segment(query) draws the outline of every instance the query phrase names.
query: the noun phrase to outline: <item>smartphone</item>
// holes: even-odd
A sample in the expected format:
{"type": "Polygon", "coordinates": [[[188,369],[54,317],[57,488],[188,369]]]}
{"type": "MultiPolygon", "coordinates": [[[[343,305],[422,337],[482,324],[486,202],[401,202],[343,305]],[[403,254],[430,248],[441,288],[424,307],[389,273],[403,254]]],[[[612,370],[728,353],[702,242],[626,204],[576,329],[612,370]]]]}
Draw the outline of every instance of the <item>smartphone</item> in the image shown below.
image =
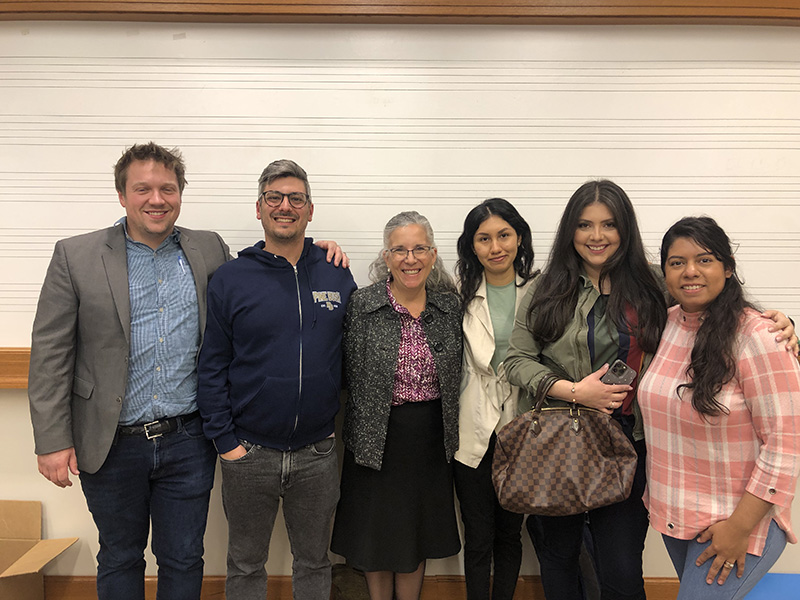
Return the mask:
{"type": "Polygon", "coordinates": [[[616,384],[625,385],[630,385],[636,377],[637,375],[636,371],[629,366],[623,361],[620,359],[616,359],[607,372],[600,379],[603,383],[612,385],[616,384]]]}

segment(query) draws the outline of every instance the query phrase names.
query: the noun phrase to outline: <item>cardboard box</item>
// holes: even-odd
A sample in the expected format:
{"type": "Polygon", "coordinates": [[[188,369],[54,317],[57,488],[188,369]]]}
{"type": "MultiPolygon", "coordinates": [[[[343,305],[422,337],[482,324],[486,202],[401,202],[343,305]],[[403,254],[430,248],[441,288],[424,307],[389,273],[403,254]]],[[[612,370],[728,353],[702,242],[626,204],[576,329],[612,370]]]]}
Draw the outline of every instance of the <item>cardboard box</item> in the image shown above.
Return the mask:
{"type": "Polygon", "coordinates": [[[44,585],[41,569],[48,563],[77,541],[77,538],[41,540],[42,507],[39,501],[22,501],[0,500],[0,600],[44,600],[44,585]]]}

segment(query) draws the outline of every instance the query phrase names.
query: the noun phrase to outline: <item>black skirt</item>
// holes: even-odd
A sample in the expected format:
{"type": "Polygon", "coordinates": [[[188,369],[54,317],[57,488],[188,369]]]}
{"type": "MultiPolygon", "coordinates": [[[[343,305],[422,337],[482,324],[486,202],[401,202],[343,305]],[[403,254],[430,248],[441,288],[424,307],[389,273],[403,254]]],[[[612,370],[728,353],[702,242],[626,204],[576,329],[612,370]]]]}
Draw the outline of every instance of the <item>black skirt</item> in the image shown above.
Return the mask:
{"type": "Polygon", "coordinates": [[[423,560],[448,557],[459,552],[460,544],[454,506],[452,471],[445,457],[441,400],[405,404],[391,408],[381,471],[357,465],[352,452],[345,452],[341,486],[341,496],[336,513],[331,547],[332,551],[345,557],[351,566],[364,571],[389,571],[407,573],[415,571],[423,560]]]}

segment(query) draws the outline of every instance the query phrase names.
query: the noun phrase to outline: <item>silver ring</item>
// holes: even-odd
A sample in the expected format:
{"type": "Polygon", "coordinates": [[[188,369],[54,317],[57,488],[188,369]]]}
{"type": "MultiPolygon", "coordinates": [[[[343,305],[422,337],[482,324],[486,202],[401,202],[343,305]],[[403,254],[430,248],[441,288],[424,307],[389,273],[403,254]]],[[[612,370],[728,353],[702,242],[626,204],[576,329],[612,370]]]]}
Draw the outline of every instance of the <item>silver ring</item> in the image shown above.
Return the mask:
{"type": "Polygon", "coordinates": [[[724,567],[728,569],[732,569],[735,567],[735,563],[729,562],[730,561],[725,561],[724,563],[724,567]]]}

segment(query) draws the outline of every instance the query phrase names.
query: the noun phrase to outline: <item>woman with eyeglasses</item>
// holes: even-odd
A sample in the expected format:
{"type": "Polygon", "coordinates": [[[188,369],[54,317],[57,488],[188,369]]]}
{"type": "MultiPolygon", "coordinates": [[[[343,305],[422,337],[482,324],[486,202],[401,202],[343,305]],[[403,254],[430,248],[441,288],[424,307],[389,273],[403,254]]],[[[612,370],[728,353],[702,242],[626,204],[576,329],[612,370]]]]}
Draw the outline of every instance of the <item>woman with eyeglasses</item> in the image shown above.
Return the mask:
{"type": "Polygon", "coordinates": [[[511,600],[515,590],[522,558],[521,528],[524,516],[504,510],[498,503],[491,477],[491,466],[496,438],[495,433],[515,417],[519,388],[508,384],[503,366],[517,307],[529,285],[538,272],[533,271],[534,254],[530,227],[511,203],[501,198],[492,198],[484,201],[469,212],[457,243],[458,257],[456,268],[463,310],[464,354],[459,416],[459,447],[453,464],[455,485],[464,529],[464,566],[467,600],[511,600]]]}
{"type": "Polygon", "coordinates": [[[457,420],[462,348],[460,302],[451,278],[442,267],[429,221],[414,211],[400,213],[388,221],[383,234],[384,248],[369,269],[373,284],[353,293],[348,304],[344,336],[345,376],[349,392],[345,410],[343,435],[345,450],[340,499],[335,518],[331,550],[345,557],[351,566],[364,571],[371,600],[418,600],[427,558],[442,558],[458,553],[460,546],[454,506],[451,461],[458,444],[457,420]]]}

